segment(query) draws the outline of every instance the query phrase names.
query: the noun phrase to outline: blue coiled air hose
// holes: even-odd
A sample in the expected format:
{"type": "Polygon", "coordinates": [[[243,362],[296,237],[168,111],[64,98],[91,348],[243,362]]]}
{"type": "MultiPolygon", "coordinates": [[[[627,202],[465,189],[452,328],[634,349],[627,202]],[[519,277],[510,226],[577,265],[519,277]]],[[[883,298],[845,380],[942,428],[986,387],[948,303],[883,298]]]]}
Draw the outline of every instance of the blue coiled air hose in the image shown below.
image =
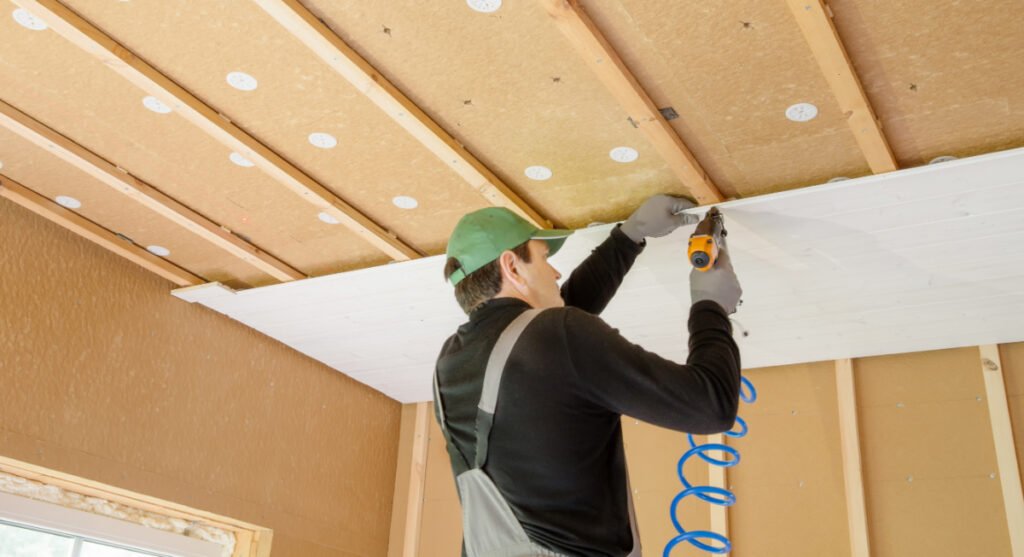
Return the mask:
{"type": "MultiPolygon", "coordinates": [[[[678,534],[667,543],[664,549],[663,557],[668,557],[675,546],[685,541],[702,550],[716,554],[728,553],[731,549],[731,544],[728,538],[721,534],[710,531],[686,531],[679,522],[677,515],[677,509],[680,502],[687,497],[694,496],[709,503],[722,506],[730,506],[737,500],[732,492],[724,488],[709,486],[693,486],[684,476],[684,466],[689,459],[696,456],[712,465],[727,468],[737,465],[740,460],[740,454],[736,449],[725,444],[711,443],[697,445],[692,435],[688,435],[690,449],[684,453],[677,463],[677,474],[684,488],[672,501],[669,510],[672,523],[678,534]],[[720,451],[727,454],[727,458],[722,460],[707,456],[709,451],[720,451]],[[720,545],[716,547],[702,540],[718,542],[720,545]]],[[[756,402],[757,393],[752,383],[745,377],[741,377],[741,386],[740,399],[747,403],[756,402]]],[[[742,418],[737,417],[736,421],[740,430],[724,432],[726,436],[736,438],[744,437],[748,431],[748,426],[742,418]]]]}

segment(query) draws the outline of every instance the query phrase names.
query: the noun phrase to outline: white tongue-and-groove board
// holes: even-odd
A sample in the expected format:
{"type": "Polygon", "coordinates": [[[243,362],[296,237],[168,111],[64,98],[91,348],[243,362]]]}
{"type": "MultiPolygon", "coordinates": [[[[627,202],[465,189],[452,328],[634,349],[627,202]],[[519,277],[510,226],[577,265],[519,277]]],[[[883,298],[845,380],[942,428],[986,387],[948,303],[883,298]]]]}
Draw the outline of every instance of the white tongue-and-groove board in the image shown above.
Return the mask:
{"type": "MultiPolygon", "coordinates": [[[[977,157],[720,204],[726,219],[730,251],[744,291],[744,303],[734,317],[744,368],[760,367],[1024,340],[1024,148],[977,157]]],[[[465,319],[442,275],[444,256],[433,257],[237,292],[215,283],[176,290],[174,296],[206,306],[243,323],[403,403],[431,400],[431,376],[441,344],[465,319]]],[[[602,317],[633,342],[673,360],[685,362],[690,269],[685,253],[691,225],[663,238],[651,239],[602,317]]],[[[565,275],[609,234],[611,225],[579,230],[552,261],[565,275]]]]}

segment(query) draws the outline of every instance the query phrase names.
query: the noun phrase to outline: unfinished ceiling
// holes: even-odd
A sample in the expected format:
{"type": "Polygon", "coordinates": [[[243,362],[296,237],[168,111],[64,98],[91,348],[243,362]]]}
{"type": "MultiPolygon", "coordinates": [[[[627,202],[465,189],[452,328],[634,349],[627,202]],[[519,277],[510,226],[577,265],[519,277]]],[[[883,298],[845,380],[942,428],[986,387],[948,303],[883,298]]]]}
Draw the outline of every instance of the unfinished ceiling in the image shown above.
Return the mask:
{"type": "Polygon", "coordinates": [[[1024,145],[1024,36],[1019,27],[1024,5],[1014,0],[944,3],[941,10],[926,1],[798,0],[669,3],[653,0],[509,1],[491,13],[476,12],[464,2],[394,2],[263,0],[13,0],[0,20],[0,193],[111,248],[182,286],[217,281],[242,289],[443,253],[449,232],[462,214],[492,204],[508,206],[544,226],[579,226],[622,219],[653,192],[684,194],[705,204],[925,164],[937,157],[975,155],[1024,145]],[[789,106],[813,103],[818,115],[804,123],[786,119],[789,106]]]}

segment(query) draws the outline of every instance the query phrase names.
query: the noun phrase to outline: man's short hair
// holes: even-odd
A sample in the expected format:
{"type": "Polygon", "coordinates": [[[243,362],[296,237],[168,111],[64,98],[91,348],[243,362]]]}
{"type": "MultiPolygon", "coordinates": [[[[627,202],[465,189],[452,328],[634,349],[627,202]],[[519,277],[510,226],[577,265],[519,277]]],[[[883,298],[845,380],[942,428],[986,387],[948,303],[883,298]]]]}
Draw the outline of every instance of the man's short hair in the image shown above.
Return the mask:
{"type": "MultiPolygon", "coordinates": [[[[502,278],[499,260],[495,259],[468,275],[454,286],[455,299],[466,314],[470,314],[492,298],[502,289],[502,278]]],[[[526,263],[531,263],[531,258],[529,248],[529,240],[509,250],[526,263]]],[[[444,268],[445,281],[449,280],[450,276],[460,268],[459,261],[453,257],[449,257],[444,268]]]]}

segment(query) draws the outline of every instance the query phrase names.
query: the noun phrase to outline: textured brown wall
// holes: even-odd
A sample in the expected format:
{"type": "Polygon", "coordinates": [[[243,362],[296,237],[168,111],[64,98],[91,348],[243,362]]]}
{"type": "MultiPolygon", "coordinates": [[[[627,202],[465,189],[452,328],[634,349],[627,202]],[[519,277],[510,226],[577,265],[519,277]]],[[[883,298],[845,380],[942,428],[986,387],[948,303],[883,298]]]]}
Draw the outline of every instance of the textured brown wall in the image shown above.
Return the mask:
{"type": "Polygon", "coordinates": [[[274,557],[380,556],[386,555],[400,420],[400,404],[229,319],[170,296],[171,284],[0,198],[0,454],[42,466],[259,524],[274,529],[274,557]]]}
{"type": "MultiPolygon", "coordinates": [[[[1009,555],[1009,543],[978,349],[966,348],[856,359],[854,367],[871,555],[895,557],[907,555],[1009,555]]],[[[727,481],[737,495],[737,504],[728,511],[733,556],[842,556],[850,554],[833,361],[743,371],[756,385],[759,397],[755,405],[741,404],[740,411],[752,430],[748,438],[728,441],[742,452],[741,465],[729,470],[727,481]]],[[[627,418],[622,421],[643,547],[646,554],[659,554],[673,533],[667,511],[672,497],[681,490],[675,475],[675,463],[685,449],[685,436],[627,418]]],[[[458,554],[461,530],[459,506],[440,429],[432,423],[428,458],[419,556],[438,557],[458,554]]],[[[1018,454],[1024,458],[1024,342],[1000,346],[1018,454]]],[[[692,500],[681,505],[680,519],[690,529],[708,528],[710,505],[692,500]]],[[[706,466],[687,465],[687,477],[700,486],[706,479],[706,466]]],[[[672,552],[679,557],[709,555],[685,545],[672,552]]]]}

